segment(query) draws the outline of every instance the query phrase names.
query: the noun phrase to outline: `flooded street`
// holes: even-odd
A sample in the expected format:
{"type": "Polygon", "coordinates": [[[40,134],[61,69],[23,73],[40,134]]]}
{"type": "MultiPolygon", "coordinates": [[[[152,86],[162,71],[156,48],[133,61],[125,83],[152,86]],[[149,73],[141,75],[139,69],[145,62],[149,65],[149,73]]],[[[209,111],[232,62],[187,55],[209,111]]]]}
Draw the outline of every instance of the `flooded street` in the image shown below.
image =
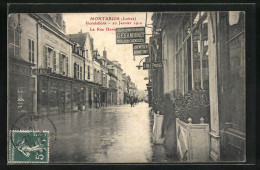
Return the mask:
{"type": "Polygon", "coordinates": [[[164,153],[163,145],[157,145],[153,146],[151,139],[151,128],[148,104],[146,103],[139,103],[134,107],[130,107],[130,105],[123,105],[98,109],[92,109],[81,112],[68,113],[65,115],[58,115],[50,116],[50,118],[56,126],[57,132],[57,140],[51,148],[50,151],[50,162],[54,161],[61,163],[68,163],[72,162],[85,163],[138,163],[161,162],[167,162],[167,159],[164,153]]]}

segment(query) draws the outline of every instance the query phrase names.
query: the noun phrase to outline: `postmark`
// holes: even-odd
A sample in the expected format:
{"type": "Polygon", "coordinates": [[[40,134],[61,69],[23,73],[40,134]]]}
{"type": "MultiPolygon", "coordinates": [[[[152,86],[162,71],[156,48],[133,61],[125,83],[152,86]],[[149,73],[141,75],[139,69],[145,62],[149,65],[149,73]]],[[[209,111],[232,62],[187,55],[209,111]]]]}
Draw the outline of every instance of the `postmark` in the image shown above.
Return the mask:
{"type": "Polygon", "coordinates": [[[52,149],[56,141],[57,134],[57,130],[52,120],[46,115],[36,115],[27,113],[18,117],[11,125],[9,133],[9,154],[8,163],[48,163],[50,156],[49,150],[52,149]],[[39,148],[44,147],[45,148],[39,148]]]}
{"type": "Polygon", "coordinates": [[[49,131],[39,131],[19,130],[21,131],[16,130],[12,130],[11,132],[10,130],[10,138],[12,142],[9,143],[9,163],[48,163],[49,161],[49,131]]]}

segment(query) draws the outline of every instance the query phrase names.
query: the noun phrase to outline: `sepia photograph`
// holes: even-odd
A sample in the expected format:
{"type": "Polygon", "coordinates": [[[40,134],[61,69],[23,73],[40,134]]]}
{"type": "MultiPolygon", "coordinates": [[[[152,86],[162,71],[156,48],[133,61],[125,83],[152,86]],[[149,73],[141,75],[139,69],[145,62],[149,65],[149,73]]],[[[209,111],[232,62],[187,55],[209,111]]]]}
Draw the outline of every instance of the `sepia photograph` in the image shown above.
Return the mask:
{"type": "Polygon", "coordinates": [[[246,156],[246,38],[246,11],[176,11],[110,12],[52,13],[9,13],[7,25],[7,41],[7,134],[7,158],[8,164],[65,164],[116,163],[214,163],[229,162],[242,163],[247,161],[246,156]]]}

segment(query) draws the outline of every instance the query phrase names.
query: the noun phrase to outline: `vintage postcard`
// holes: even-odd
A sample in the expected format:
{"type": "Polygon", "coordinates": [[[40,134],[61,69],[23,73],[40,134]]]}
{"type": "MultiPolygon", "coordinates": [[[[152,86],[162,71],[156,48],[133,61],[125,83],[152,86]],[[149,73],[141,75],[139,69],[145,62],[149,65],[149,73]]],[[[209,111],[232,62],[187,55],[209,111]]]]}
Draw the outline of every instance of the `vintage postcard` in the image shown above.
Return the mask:
{"type": "Polygon", "coordinates": [[[246,55],[245,26],[247,13],[243,11],[154,11],[148,12],[138,12],[32,13],[9,13],[8,18],[8,153],[8,163],[12,164],[115,163],[194,163],[245,162],[246,158],[246,55]]]}

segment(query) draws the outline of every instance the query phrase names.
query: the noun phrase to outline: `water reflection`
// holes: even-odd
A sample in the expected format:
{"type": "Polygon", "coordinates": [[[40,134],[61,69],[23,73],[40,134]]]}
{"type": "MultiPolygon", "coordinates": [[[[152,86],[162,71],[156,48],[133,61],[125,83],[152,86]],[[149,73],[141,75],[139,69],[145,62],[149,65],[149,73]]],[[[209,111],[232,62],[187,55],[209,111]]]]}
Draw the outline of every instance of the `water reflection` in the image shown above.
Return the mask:
{"type": "Polygon", "coordinates": [[[57,129],[57,141],[54,145],[52,150],[50,150],[50,161],[57,163],[63,162],[64,163],[85,163],[89,162],[108,163],[136,163],[141,162],[143,163],[152,161],[152,145],[150,139],[150,133],[149,110],[146,103],[140,103],[134,107],[130,107],[130,105],[125,105],[100,109],[101,110],[94,109],[83,112],[76,112],[64,115],[57,115],[50,117],[54,122],[57,129]]]}

